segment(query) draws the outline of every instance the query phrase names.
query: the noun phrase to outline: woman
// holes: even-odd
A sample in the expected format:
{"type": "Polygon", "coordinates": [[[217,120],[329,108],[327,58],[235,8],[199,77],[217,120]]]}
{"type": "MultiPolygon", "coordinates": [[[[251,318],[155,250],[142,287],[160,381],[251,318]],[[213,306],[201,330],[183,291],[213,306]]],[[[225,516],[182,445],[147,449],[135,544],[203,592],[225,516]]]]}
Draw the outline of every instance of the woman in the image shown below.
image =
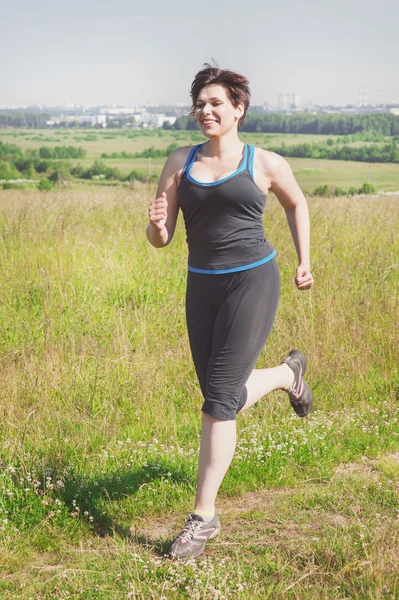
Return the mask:
{"type": "Polygon", "coordinates": [[[300,351],[292,350],[280,366],[268,369],[253,369],[270,333],[278,305],[280,282],[274,250],[264,237],[262,218],[267,192],[271,189],[285,210],[298,257],[295,280],[298,290],[309,290],[313,284],[309,254],[309,215],[306,201],[287,162],[277,154],[243,144],[238,137],[238,129],[244,120],[249,105],[250,93],[248,80],[239,74],[206,65],[195,77],[191,87],[192,113],[207,141],[199,146],[179,148],[169,156],[161,175],[157,195],[149,208],[148,241],[157,248],[166,246],[172,239],[180,207],[184,216],[189,251],[186,302],[186,315],[191,351],[204,399],[202,410],[202,427],[198,471],[198,486],[194,508],[184,528],[171,545],[170,555],[181,558],[198,557],[203,551],[207,540],[216,537],[221,528],[215,509],[215,501],[220,485],[233,457],[236,441],[236,413],[244,411],[272,390],[285,390],[296,413],[302,417],[310,412],[313,402],[312,392],[302,377],[306,369],[306,359],[300,351]]]}

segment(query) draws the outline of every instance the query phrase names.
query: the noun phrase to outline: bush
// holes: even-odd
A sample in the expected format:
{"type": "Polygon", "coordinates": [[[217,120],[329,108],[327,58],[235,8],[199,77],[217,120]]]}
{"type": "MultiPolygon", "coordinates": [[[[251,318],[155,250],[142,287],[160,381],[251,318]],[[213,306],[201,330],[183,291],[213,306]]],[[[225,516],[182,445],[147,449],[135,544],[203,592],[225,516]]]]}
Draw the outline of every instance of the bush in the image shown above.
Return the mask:
{"type": "MultiPolygon", "coordinates": [[[[84,179],[91,179],[95,176],[97,176],[101,175],[105,177],[107,169],[109,168],[100,161],[96,160],[89,168],[81,171],[80,175],[77,175],[80,177],[84,179]]],[[[75,169],[71,171],[74,174],[75,169]]]]}
{"type": "Polygon", "coordinates": [[[20,177],[20,173],[18,171],[12,163],[7,161],[0,161],[0,179],[16,179],[20,177]]]}
{"type": "Polygon", "coordinates": [[[4,142],[0,141],[0,158],[5,158],[6,160],[10,160],[14,159],[18,157],[22,157],[23,155],[21,148],[14,144],[2,143],[4,142]]]}
{"type": "Polygon", "coordinates": [[[25,185],[17,183],[7,182],[6,182],[2,184],[2,186],[3,190],[18,189],[18,190],[23,189],[25,189],[25,185]]]}
{"type": "Polygon", "coordinates": [[[334,196],[336,197],[348,195],[351,196],[359,194],[371,194],[376,193],[376,189],[374,185],[369,183],[363,183],[362,188],[356,188],[352,186],[347,190],[341,187],[337,186],[332,186],[328,184],[324,184],[323,186],[320,186],[313,191],[313,195],[324,197],[334,196]]]}
{"type": "Polygon", "coordinates": [[[40,158],[45,159],[49,159],[53,158],[53,155],[51,149],[46,147],[40,147],[39,152],[39,154],[40,158]]]}
{"type": "Polygon", "coordinates": [[[37,187],[39,190],[44,191],[49,191],[53,189],[53,186],[51,182],[46,178],[42,178],[39,183],[37,187]]]}
{"type": "Polygon", "coordinates": [[[107,180],[112,180],[112,179],[121,181],[125,181],[127,178],[127,176],[123,174],[119,168],[115,167],[114,168],[108,167],[105,172],[105,176],[107,180]]]}
{"type": "Polygon", "coordinates": [[[347,194],[346,190],[341,187],[336,186],[334,190],[334,196],[345,196],[347,194]]]}
{"type": "Polygon", "coordinates": [[[67,165],[63,164],[59,164],[54,170],[48,177],[49,181],[50,181],[55,184],[59,185],[66,182],[67,181],[71,178],[71,174],[67,165]]]}
{"type": "Polygon", "coordinates": [[[62,159],[75,158],[84,158],[87,154],[86,150],[80,147],[75,147],[70,145],[68,146],[59,146],[51,148],[47,147],[39,147],[39,154],[40,158],[45,159],[52,159],[56,158],[62,159]]]}
{"type": "Polygon", "coordinates": [[[77,164],[77,165],[71,168],[70,171],[71,175],[78,178],[81,178],[83,173],[85,169],[84,168],[81,164],[77,164]]]}
{"type": "Polygon", "coordinates": [[[145,176],[143,176],[143,174],[136,170],[132,170],[127,176],[127,180],[130,181],[138,180],[139,181],[143,181],[145,180],[145,176]]]}
{"type": "Polygon", "coordinates": [[[314,190],[313,194],[318,196],[327,197],[332,195],[331,187],[329,184],[325,184],[322,186],[320,186],[314,190]]]}
{"type": "Polygon", "coordinates": [[[166,149],[166,156],[168,156],[179,147],[179,144],[175,143],[177,142],[172,142],[166,149]]]}
{"type": "Polygon", "coordinates": [[[45,173],[47,170],[51,165],[52,164],[50,160],[46,160],[42,159],[44,160],[35,160],[34,167],[37,173],[45,173]]]}
{"type": "Polygon", "coordinates": [[[33,160],[30,158],[17,158],[14,162],[15,167],[19,170],[17,171],[23,172],[29,170],[30,168],[33,164],[33,160]]]}
{"type": "Polygon", "coordinates": [[[363,183],[362,187],[358,190],[358,193],[361,194],[373,194],[377,192],[376,188],[373,184],[367,183],[363,183]]]}
{"type": "Polygon", "coordinates": [[[23,173],[24,177],[28,179],[35,180],[37,179],[37,174],[33,166],[34,165],[30,165],[28,169],[26,169],[23,173]]]}

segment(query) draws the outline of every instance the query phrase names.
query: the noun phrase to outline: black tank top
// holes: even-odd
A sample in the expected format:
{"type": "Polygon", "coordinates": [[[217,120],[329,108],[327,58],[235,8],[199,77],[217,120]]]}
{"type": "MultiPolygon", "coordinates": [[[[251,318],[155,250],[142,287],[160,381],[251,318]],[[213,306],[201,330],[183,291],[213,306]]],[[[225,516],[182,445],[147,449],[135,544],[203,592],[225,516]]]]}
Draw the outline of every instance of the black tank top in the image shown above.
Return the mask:
{"type": "Polygon", "coordinates": [[[244,270],[252,268],[271,260],[277,253],[265,238],[262,219],[266,200],[266,196],[254,182],[253,171],[254,147],[246,144],[244,148],[244,154],[241,164],[234,173],[216,182],[204,183],[196,180],[190,175],[191,168],[203,143],[192,148],[186,161],[178,190],[178,202],[184,217],[189,251],[188,262],[188,269],[194,272],[210,274],[217,274],[244,270]]]}

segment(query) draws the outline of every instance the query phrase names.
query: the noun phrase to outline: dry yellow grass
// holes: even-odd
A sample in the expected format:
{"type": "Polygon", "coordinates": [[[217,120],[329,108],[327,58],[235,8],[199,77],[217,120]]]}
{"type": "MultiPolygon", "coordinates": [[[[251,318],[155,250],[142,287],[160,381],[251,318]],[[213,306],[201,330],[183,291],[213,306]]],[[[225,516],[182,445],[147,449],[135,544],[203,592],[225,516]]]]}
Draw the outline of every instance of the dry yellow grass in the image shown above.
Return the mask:
{"type": "Polygon", "coordinates": [[[189,505],[194,490],[201,400],[189,352],[184,317],[186,254],[184,230],[180,221],[172,245],[160,251],[149,246],[144,234],[148,204],[156,188],[142,185],[131,188],[86,188],[43,193],[33,190],[0,192],[0,412],[0,459],[2,466],[0,500],[0,532],[4,577],[0,579],[0,595],[21,598],[206,598],[288,598],[369,599],[398,597],[396,541],[399,473],[394,459],[399,431],[398,399],[399,279],[399,197],[310,199],[313,273],[316,283],[311,295],[297,292],[294,285],[295,254],[283,211],[274,198],[269,199],[264,221],[267,236],[276,247],[282,278],[281,303],[272,335],[258,365],[277,364],[292,345],[303,348],[309,359],[309,380],[315,390],[315,415],[304,421],[291,417],[284,394],[274,394],[240,419],[237,455],[220,493],[227,535],[210,548],[202,564],[173,566],[158,557],[172,526],[161,531],[158,524],[179,520],[189,505]],[[341,463],[368,465],[368,473],[349,467],[336,471],[341,463]],[[243,501],[252,510],[242,511],[243,501]]]}

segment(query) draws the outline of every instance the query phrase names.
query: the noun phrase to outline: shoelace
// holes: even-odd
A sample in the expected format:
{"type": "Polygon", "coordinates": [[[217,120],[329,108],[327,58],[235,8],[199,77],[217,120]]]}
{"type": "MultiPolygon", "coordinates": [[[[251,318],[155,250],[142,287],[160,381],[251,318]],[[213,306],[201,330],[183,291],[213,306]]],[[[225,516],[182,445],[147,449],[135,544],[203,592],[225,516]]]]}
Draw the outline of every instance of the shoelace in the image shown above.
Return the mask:
{"type": "Polygon", "coordinates": [[[179,536],[182,539],[189,541],[193,538],[196,532],[200,529],[202,522],[200,521],[194,520],[190,518],[188,522],[186,524],[183,530],[179,536]]]}

